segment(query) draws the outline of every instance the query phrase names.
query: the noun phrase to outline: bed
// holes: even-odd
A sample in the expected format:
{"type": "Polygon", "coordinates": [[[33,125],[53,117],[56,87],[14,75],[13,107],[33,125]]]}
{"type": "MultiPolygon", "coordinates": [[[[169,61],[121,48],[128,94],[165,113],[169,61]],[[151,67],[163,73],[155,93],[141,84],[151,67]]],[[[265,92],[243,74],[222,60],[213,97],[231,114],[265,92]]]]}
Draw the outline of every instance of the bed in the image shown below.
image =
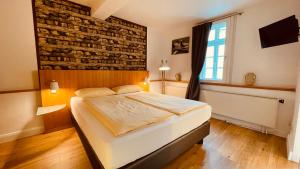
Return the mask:
{"type": "Polygon", "coordinates": [[[137,168],[150,169],[161,168],[176,158],[197,143],[202,143],[203,139],[209,134],[210,125],[209,121],[211,109],[209,106],[202,109],[196,110],[182,116],[171,116],[168,120],[150,125],[146,128],[140,129],[115,138],[98,122],[95,119],[83,105],[82,101],[78,97],[74,97],[77,89],[96,87],[106,87],[111,88],[123,85],[138,85],[146,91],[149,90],[149,85],[143,83],[145,78],[149,77],[149,72],[144,70],[132,71],[120,70],[39,70],[42,104],[44,106],[50,106],[60,104],[67,104],[65,109],[46,115],[43,118],[46,132],[56,131],[73,125],[76,129],[83,145],[92,165],[94,169],[103,168],[116,168],[139,169],[137,168]],[[52,94],[49,89],[49,85],[52,80],[58,81],[60,88],[56,94],[52,94]]]}
{"type": "MultiPolygon", "coordinates": [[[[91,113],[83,99],[79,97],[71,97],[71,110],[74,124],[84,145],[90,160],[94,168],[104,168],[108,169],[117,168],[159,168],[165,165],[192,146],[194,144],[202,141],[205,136],[209,134],[209,121],[211,114],[211,109],[208,105],[201,108],[193,110],[181,116],[173,115],[166,120],[165,121],[152,124],[144,128],[129,132],[123,135],[116,137],[96,119],[94,115],[91,113]]],[[[124,98],[131,94],[123,94],[124,98]]]]}

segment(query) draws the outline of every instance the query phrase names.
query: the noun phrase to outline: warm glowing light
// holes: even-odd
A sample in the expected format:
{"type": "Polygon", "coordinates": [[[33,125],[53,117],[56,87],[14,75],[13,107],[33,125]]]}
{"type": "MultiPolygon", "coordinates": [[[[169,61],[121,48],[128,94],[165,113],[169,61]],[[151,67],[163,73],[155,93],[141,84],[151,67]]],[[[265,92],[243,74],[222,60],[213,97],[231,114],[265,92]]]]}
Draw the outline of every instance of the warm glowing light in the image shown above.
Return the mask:
{"type": "Polygon", "coordinates": [[[150,84],[150,78],[146,77],[145,76],[144,83],[142,84],[146,85],[150,84]]]}
{"type": "Polygon", "coordinates": [[[166,66],[161,66],[163,67],[159,67],[160,72],[161,71],[165,71],[170,70],[170,67],[166,66]]]}
{"type": "Polygon", "coordinates": [[[159,68],[160,71],[167,71],[171,69],[168,65],[167,60],[162,59],[161,62],[161,64],[159,68]]]}
{"type": "Polygon", "coordinates": [[[54,80],[53,79],[50,83],[50,92],[54,94],[58,92],[57,91],[59,88],[58,82],[54,80]]]}

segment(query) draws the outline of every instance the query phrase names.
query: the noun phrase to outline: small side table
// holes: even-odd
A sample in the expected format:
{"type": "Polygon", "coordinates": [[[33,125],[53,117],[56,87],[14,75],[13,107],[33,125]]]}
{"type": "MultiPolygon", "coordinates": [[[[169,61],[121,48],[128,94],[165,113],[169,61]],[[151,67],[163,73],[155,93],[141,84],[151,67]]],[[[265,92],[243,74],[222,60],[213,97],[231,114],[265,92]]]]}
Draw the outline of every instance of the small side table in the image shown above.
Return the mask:
{"type": "Polygon", "coordinates": [[[60,110],[64,109],[66,106],[66,104],[61,104],[63,105],[58,105],[43,107],[38,107],[36,115],[38,115],[38,116],[54,112],[60,110]]]}

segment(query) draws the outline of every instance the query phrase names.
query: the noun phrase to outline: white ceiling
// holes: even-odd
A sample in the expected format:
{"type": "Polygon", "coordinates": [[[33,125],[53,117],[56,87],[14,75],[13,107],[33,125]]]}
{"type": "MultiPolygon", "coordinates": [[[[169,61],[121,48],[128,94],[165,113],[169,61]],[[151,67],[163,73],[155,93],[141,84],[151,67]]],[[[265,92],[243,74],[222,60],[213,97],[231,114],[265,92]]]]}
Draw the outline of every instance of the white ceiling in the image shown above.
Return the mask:
{"type": "Polygon", "coordinates": [[[226,14],[232,12],[240,11],[244,8],[266,0],[133,0],[128,2],[124,7],[120,9],[112,15],[147,26],[160,27],[172,26],[176,26],[180,24],[191,23],[196,23],[202,20],[226,14]]]}
{"type": "Polygon", "coordinates": [[[92,8],[97,4],[100,3],[97,1],[105,1],[103,0],[69,0],[69,1],[77,3],[83,5],[88,6],[92,8]]]}
{"type": "Polygon", "coordinates": [[[127,4],[130,0],[69,0],[69,1],[77,3],[83,5],[91,7],[91,16],[104,20],[113,14],[127,4]]]}
{"type": "Polygon", "coordinates": [[[247,7],[266,0],[128,0],[126,4],[124,2],[119,6],[115,4],[121,1],[113,0],[71,0],[71,1],[86,5],[91,7],[94,11],[98,9],[97,13],[103,11],[103,13],[108,13],[101,9],[101,5],[106,3],[102,3],[107,1],[119,7],[113,10],[109,10],[112,15],[137,23],[143,25],[153,27],[165,27],[176,26],[184,24],[190,24],[199,22],[203,20],[233,12],[241,12],[243,8],[247,7]]]}

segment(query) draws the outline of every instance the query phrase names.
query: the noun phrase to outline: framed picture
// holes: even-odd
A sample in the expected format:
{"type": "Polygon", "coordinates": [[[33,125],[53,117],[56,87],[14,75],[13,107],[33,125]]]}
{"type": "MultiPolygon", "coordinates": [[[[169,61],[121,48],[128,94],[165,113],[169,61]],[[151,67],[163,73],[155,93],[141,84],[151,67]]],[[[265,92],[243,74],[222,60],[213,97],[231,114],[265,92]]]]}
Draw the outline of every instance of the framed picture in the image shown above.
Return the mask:
{"type": "Polygon", "coordinates": [[[191,38],[187,37],[183,37],[185,38],[176,39],[172,41],[172,55],[187,53],[189,53],[189,39],[191,38]]]}

